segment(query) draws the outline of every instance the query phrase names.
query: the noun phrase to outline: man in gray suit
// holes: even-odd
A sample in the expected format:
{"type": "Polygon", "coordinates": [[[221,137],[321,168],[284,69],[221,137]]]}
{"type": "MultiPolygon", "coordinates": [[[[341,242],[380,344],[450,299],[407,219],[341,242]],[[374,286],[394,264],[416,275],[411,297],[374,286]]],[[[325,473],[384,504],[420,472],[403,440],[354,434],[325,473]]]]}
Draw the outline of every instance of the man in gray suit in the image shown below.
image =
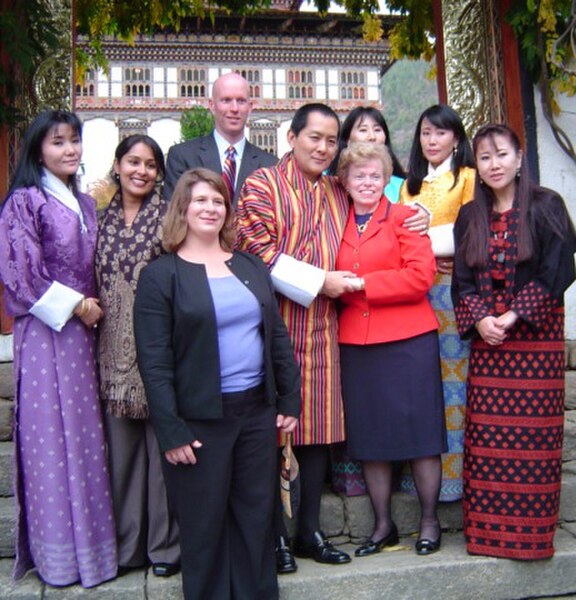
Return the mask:
{"type": "Polygon", "coordinates": [[[180,175],[186,170],[196,167],[204,167],[219,173],[223,172],[230,146],[234,146],[234,180],[233,185],[235,206],[245,178],[258,168],[272,166],[277,163],[277,157],[260,149],[245,139],[244,132],[245,126],[252,109],[248,83],[242,76],[236,73],[228,73],[221,76],[214,82],[209,107],[214,117],[215,125],[213,132],[209,135],[174,145],[170,148],[167,159],[164,189],[164,197],[169,200],[180,175]]]}

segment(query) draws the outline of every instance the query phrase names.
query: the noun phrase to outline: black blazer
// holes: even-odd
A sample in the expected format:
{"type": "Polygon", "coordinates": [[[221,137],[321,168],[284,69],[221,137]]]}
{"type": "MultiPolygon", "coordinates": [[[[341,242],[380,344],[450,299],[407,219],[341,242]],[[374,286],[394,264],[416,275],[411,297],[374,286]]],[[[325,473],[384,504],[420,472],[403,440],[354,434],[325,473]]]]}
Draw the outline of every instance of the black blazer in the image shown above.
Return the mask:
{"type": "MultiPolygon", "coordinates": [[[[575,279],[574,253],[576,249],[576,239],[573,227],[562,198],[556,193],[545,188],[537,187],[534,191],[534,199],[529,210],[533,245],[533,254],[530,259],[516,265],[514,283],[515,296],[528,284],[533,281],[554,301],[554,306],[562,306],[564,293],[575,279]],[[562,240],[551,228],[543,215],[545,211],[555,215],[557,222],[565,224],[565,235],[562,240]]],[[[453,304],[457,313],[461,337],[467,338],[476,336],[475,323],[489,313],[485,311],[473,313],[466,306],[464,298],[470,294],[482,297],[487,292],[481,288],[479,277],[481,270],[467,266],[461,251],[461,241],[468,226],[473,202],[469,202],[460,209],[454,228],[454,234],[456,251],[452,278],[451,293],[453,304]]],[[[536,330],[545,312],[541,308],[548,305],[544,297],[540,304],[534,303],[530,308],[519,311],[519,316],[536,330]]]]}
{"type": "MultiPolygon", "coordinates": [[[[185,262],[174,254],[168,254],[157,259],[142,270],[137,287],[134,309],[134,327],[139,369],[145,386],[151,418],[162,452],[194,441],[185,420],[193,419],[217,419],[223,416],[217,325],[212,298],[204,265],[185,262]]],[[[227,264],[233,274],[249,288],[261,305],[263,328],[266,402],[277,407],[278,414],[299,416],[301,407],[301,377],[285,325],[279,312],[268,270],[259,257],[235,250],[227,264]]]]}
{"type": "MultiPolygon", "coordinates": [[[[170,200],[178,179],[186,170],[197,167],[205,167],[217,173],[223,172],[217,145],[213,134],[201,137],[172,146],[167,154],[166,173],[163,191],[164,198],[170,200]]],[[[279,160],[275,156],[246,141],[234,194],[233,204],[236,206],[244,180],[253,172],[262,167],[268,167],[276,165],[279,160]]]]}

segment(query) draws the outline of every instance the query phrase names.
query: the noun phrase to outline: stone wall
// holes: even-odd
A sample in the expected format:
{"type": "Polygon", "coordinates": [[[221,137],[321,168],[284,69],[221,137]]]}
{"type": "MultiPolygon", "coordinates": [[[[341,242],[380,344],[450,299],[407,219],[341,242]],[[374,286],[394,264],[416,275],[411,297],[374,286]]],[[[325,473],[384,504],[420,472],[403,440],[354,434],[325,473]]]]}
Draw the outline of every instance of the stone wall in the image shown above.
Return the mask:
{"type": "MultiPolygon", "coordinates": [[[[576,163],[567,155],[563,152],[555,140],[551,129],[542,112],[540,93],[535,89],[535,102],[537,126],[538,152],[541,185],[557,191],[565,200],[574,222],[576,222],[576,163]]],[[[573,143],[576,139],[576,97],[558,96],[561,113],[556,120],[566,133],[573,143]]],[[[572,285],[566,295],[566,340],[576,340],[576,285],[572,285]]]]}

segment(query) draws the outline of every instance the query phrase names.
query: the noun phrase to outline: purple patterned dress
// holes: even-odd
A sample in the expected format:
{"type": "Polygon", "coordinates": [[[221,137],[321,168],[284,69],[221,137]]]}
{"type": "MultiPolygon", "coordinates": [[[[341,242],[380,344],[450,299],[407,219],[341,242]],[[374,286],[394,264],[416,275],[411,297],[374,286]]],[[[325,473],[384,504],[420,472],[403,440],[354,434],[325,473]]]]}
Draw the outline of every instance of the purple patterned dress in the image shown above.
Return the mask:
{"type": "Polygon", "coordinates": [[[93,267],[96,236],[96,222],[94,200],[83,194],[78,199],[87,230],[82,231],[78,215],[55,198],[32,187],[15,191],[5,202],[0,217],[0,277],[5,286],[5,298],[9,312],[16,317],[14,333],[14,369],[16,404],[16,490],[18,509],[16,561],[14,575],[17,579],[34,566],[42,580],[52,585],[61,586],[79,582],[86,588],[115,577],[117,569],[115,531],[96,375],[94,331],[88,329],[74,315],[58,333],[28,312],[56,281],[86,296],[95,296],[93,267]]]}

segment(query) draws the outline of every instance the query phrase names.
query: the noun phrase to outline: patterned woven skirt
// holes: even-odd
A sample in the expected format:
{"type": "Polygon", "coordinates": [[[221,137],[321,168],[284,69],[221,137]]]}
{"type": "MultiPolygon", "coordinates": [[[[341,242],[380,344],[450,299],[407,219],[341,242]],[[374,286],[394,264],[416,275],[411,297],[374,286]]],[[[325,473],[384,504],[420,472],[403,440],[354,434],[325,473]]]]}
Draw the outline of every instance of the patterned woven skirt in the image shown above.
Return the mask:
{"type": "Polygon", "coordinates": [[[464,522],[468,553],[525,560],[550,558],[554,553],[553,539],[558,517],[561,481],[561,465],[564,413],[564,352],[563,313],[559,311],[552,316],[543,330],[534,334],[524,322],[512,329],[505,343],[498,347],[489,346],[482,341],[475,341],[472,346],[469,372],[464,465],[464,522]]]}
{"type": "MultiPolygon", "coordinates": [[[[449,502],[459,500],[462,496],[462,476],[464,421],[466,398],[466,382],[470,343],[461,340],[457,332],[453,307],[450,294],[451,275],[436,274],[434,285],[429,295],[430,300],[440,324],[439,332],[440,351],[448,445],[448,452],[442,455],[442,482],[439,501],[449,502]]],[[[402,475],[400,486],[401,491],[416,494],[414,481],[409,470],[405,469],[402,475]]]]}

